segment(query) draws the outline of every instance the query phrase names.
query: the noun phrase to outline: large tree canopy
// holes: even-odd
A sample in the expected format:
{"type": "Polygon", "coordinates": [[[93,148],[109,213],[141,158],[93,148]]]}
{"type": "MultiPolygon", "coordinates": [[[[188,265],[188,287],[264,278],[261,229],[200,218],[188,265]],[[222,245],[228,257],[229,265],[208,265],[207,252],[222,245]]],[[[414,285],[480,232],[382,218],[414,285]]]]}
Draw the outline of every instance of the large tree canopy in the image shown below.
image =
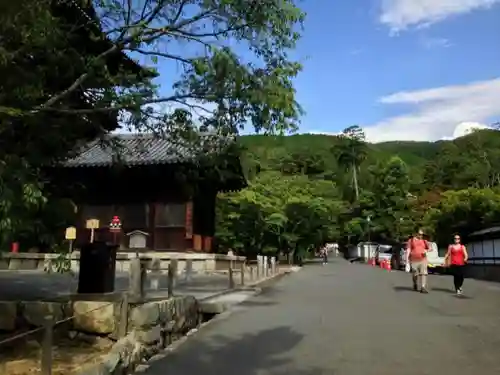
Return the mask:
{"type": "MultiPolygon", "coordinates": [[[[49,119],[61,126],[57,116],[85,117],[91,114],[118,114],[122,122],[139,129],[169,130],[173,127],[186,125],[177,121],[176,108],[198,110],[197,122],[207,127],[235,131],[247,125],[264,132],[287,131],[296,128],[300,108],[295,100],[292,81],[302,66],[289,58],[289,53],[295,46],[304,15],[291,0],[262,0],[258,1],[226,0],[153,0],[129,1],[103,0],[88,1],[66,0],[64,9],[54,12],[54,0],[32,0],[2,6],[6,9],[1,13],[2,35],[10,35],[0,52],[2,79],[2,116],[28,119],[36,124],[39,119],[49,119]],[[137,80],[137,73],[121,65],[110,64],[110,58],[118,52],[126,53],[162,73],[162,79],[152,83],[146,79],[137,80]],[[99,47],[81,47],[84,32],[88,33],[87,44],[98,43],[99,47]],[[80,19],[73,16],[74,11],[81,13],[80,19]]],[[[45,135],[53,127],[50,123],[44,126],[45,135]]],[[[102,123],[92,125],[101,130],[102,123]]]]}
{"type": "Polygon", "coordinates": [[[105,135],[119,127],[180,137],[200,129],[225,134],[234,134],[246,126],[263,133],[282,133],[296,129],[301,109],[296,100],[292,81],[302,67],[289,56],[299,38],[304,14],[291,0],[53,0],[28,0],[3,3],[0,7],[0,173],[0,231],[2,236],[8,236],[44,204],[43,180],[39,173],[40,166],[51,165],[70,156],[80,144],[105,135]],[[141,69],[129,59],[135,59],[147,68],[141,69]]]}

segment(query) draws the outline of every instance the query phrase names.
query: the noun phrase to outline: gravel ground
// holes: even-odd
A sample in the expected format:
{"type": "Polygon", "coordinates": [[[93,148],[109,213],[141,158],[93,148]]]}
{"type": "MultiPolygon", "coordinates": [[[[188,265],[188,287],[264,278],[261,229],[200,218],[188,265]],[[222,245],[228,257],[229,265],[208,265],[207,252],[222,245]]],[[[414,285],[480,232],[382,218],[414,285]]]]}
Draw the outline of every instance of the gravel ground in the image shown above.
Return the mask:
{"type": "Polygon", "coordinates": [[[464,298],[456,298],[451,291],[452,279],[444,276],[431,276],[430,281],[431,294],[425,295],[411,291],[409,275],[399,271],[389,272],[363,265],[351,264],[339,259],[325,266],[310,266],[298,273],[283,279],[260,295],[243,303],[226,319],[212,323],[165,358],[154,361],[146,371],[147,375],[177,374],[194,375],[314,375],[318,374],[339,375],[409,375],[443,374],[464,375],[474,374],[491,375],[500,373],[500,284],[466,280],[464,298]]]}

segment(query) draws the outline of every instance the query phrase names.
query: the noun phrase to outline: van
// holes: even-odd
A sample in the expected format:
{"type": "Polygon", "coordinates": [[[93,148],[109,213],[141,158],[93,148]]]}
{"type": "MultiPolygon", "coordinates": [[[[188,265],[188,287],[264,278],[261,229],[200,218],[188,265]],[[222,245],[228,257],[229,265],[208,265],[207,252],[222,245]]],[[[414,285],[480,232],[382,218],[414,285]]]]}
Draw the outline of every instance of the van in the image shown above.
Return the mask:
{"type": "Polygon", "coordinates": [[[440,273],[443,272],[445,265],[445,259],[439,255],[438,247],[436,243],[434,242],[429,242],[430,248],[427,253],[428,269],[429,273],[433,273],[438,272],[440,273]]]}

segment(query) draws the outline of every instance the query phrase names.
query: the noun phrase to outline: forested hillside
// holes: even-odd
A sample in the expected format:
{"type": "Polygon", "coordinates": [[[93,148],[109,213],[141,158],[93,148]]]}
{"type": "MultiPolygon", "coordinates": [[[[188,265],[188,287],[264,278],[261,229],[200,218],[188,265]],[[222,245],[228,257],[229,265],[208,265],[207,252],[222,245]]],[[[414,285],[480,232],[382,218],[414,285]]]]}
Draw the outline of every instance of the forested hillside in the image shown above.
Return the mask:
{"type": "Polygon", "coordinates": [[[393,142],[370,144],[364,142],[363,132],[357,127],[350,127],[340,136],[315,135],[309,134],[282,137],[253,135],[241,137],[250,184],[244,191],[219,196],[218,206],[218,243],[222,249],[231,248],[241,253],[287,251],[302,255],[315,249],[326,241],[337,241],[344,244],[365,240],[398,241],[406,238],[419,226],[424,227],[430,237],[445,245],[455,231],[465,236],[472,231],[500,221],[500,132],[492,130],[479,131],[453,141],[425,142],[393,142]]]}

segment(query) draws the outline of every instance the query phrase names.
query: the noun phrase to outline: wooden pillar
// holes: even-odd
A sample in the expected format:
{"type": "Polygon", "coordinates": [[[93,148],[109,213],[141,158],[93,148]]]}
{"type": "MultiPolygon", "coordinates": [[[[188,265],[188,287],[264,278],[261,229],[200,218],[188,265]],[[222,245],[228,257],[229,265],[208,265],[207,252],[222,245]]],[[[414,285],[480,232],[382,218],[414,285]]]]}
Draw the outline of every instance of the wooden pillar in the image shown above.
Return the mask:
{"type": "Polygon", "coordinates": [[[212,251],[212,243],[215,230],[215,207],[216,191],[206,187],[202,187],[193,199],[193,249],[196,251],[201,251],[208,252],[212,251]]]}
{"type": "Polygon", "coordinates": [[[185,222],[185,238],[187,241],[187,249],[191,249],[196,250],[195,247],[195,241],[193,237],[193,204],[192,200],[191,200],[186,203],[185,222]]]}
{"type": "Polygon", "coordinates": [[[212,250],[212,245],[213,237],[211,236],[203,236],[203,251],[206,252],[211,252],[212,250]]]}
{"type": "Polygon", "coordinates": [[[147,246],[150,250],[154,250],[156,246],[155,245],[155,239],[156,217],[156,204],[154,203],[148,203],[148,229],[149,235],[147,239],[147,246]]]}
{"type": "Polygon", "coordinates": [[[202,236],[198,234],[194,234],[193,237],[193,250],[196,251],[202,251],[203,249],[202,236]]]}

